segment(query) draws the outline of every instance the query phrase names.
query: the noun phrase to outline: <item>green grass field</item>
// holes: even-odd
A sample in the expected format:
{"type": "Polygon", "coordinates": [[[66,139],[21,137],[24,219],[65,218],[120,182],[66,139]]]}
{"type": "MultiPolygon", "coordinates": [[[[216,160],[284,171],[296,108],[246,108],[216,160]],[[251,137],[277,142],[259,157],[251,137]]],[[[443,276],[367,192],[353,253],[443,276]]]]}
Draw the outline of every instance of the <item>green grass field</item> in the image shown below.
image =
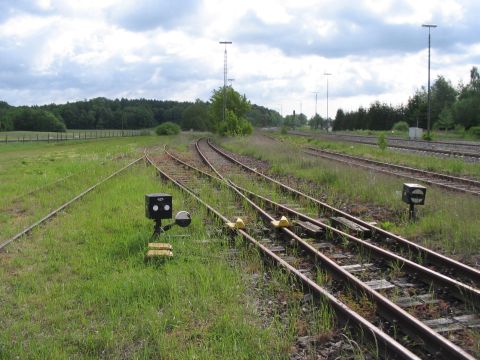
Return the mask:
{"type": "MultiPolygon", "coordinates": [[[[259,255],[236,238],[236,251],[232,253],[232,242],[219,229],[221,225],[209,219],[206,211],[176,188],[160,179],[152,168],[141,162],[93,191],[54,218],[0,252],[0,359],[90,358],[235,359],[287,359],[298,336],[328,334],[333,331],[335,321],[328,307],[317,306],[306,315],[301,301],[303,294],[298,288],[294,292],[288,276],[263,264],[259,255]],[[187,210],[194,216],[191,226],[185,229],[175,228],[163,235],[163,241],[173,244],[174,259],[147,263],[143,259],[154,224],[144,216],[144,193],[167,192],[174,196],[174,211],[187,210]],[[268,303],[267,299],[282,299],[282,312],[268,303]]],[[[301,155],[297,144],[258,141],[257,137],[230,139],[223,144],[236,151],[270,161],[274,172],[285,175],[294,175],[316,183],[305,183],[306,190],[320,198],[341,208],[350,208],[353,203],[360,215],[364,209],[375,209],[384,220],[379,225],[429,246],[470,260],[477,255],[480,230],[478,200],[429,188],[426,205],[420,209],[420,220],[413,224],[406,221],[406,205],[398,198],[403,180],[340,165],[301,155]]],[[[155,152],[167,146],[184,153],[200,134],[184,133],[174,137],[145,136],[56,143],[16,143],[0,145],[0,241],[5,240],[95,183],[142,155],[145,148],[155,152]]],[[[229,202],[231,197],[206,184],[203,191],[216,207],[229,202]]],[[[356,358],[362,358],[360,350],[356,358]]]]}
{"type": "MultiPolygon", "coordinates": [[[[0,255],[0,359],[126,358],[149,359],[213,359],[288,358],[289,350],[303,325],[298,320],[302,314],[298,294],[292,293],[288,278],[280,272],[271,272],[271,282],[256,284],[260,289],[252,289],[253,274],[260,278],[266,271],[258,254],[237,240],[238,255],[232,258],[228,238],[215,230],[219,225],[207,220],[206,211],[171,185],[161,182],[152,168],[141,162],[98,188],[28,235],[9,245],[0,255]],[[144,193],[167,192],[174,196],[174,211],[186,210],[192,213],[193,221],[189,229],[174,228],[161,239],[173,245],[174,259],[145,263],[144,257],[153,226],[144,214],[144,193]],[[270,317],[260,316],[257,301],[265,296],[275,298],[279,293],[286,302],[286,320],[280,322],[274,307],[270,317]]],[[[162,148],[165,143],[184,151],[196,135],[184,134],[178,137],[141,137],[106,139],[101,141],[49,144],[10,144],[0,147],[1,241],[7,238],[104,177],[141,155],[144,147],[162,148]]],[[[315,331],[331,331],[332,321],[323,308],[313,312],[315,331]]]]}

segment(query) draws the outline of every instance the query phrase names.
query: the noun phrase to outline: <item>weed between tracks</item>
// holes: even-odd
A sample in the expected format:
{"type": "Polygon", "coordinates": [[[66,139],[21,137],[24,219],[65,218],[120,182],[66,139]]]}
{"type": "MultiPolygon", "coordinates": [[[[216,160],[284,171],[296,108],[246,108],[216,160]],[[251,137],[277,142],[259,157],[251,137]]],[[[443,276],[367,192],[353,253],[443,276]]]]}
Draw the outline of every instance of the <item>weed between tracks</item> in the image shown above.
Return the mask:
{"type": "Polygon", "coordinates": [[[224,142],[224,146],[237,153],[248,153],[259,159],[270,161],[271,171],[286,178],[298,183],[293,187],[299,187],[317,198],[349,212],[351,208],[356,208],[363,203],[370,211],[358,215],[366,220],[378,221],[380,225],[387,224],[390,230],[435,249],[440,249],[445,252],[455,254],[461,257],[469,257],[469,262],[474,263],[479,260],[472,259],[472,255],[478,256],[478,243],[480,239],[480,209],[477,198],[467,195],[459,194],[437,189],[432,186],[428,188],[425,206],[417,206],[419,221],[412,223],[408,222],[407,207],[401,200],[401,188],[406,180],[308,156],[301,153],[298,146],[294,144],[266,141],[263,137],[253,137],[230,139],[224,142]]]}

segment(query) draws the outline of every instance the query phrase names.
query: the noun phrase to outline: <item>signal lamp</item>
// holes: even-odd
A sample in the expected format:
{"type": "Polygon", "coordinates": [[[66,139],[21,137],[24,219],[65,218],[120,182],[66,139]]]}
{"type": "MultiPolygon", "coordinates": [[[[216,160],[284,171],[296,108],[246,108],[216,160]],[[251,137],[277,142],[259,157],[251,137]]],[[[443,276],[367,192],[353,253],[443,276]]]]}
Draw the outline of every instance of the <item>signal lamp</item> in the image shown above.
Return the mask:
{"type": "Polygon", "coordinates": [[[415,205],[424,205],[425,201],[426,193],[426,187],[418,184],[408,183],[404,183],[403,186],[402,196],[402,200],[406,203],[410,205],[409,210],[409,219],[416,219],[416,214],[415,205]]]}
{"type": "Polygon", "coordinates": [[[172,196],[164,193],[145,194],[145,213],[146,217],[155,221],[154,231],[152,237],[159,236],[163,232],[167,231],[175,225],[182,227],[188,226],[191,222],[191,217],[189,213],[185,211],[180,211],[176,214],[174,223],[162,227],[162,219],[172,219],[172,196]]]}

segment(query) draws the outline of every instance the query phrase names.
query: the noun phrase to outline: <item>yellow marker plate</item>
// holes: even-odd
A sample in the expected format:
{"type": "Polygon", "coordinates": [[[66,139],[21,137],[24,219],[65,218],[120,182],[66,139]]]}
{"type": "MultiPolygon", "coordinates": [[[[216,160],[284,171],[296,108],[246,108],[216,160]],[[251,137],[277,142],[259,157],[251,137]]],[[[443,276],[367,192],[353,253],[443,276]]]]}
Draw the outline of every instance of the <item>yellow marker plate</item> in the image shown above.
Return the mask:
{"type": "Polygon", "coordinates": [[[152,250],[172,250],[173,248],[171,244],[167,243],[148,243],[148,248],[152,250]]]}
{"type": "Polygon", "coordinates": [[[151,259],[149,258],[164,257],[173,257],[173,252],[170,250],[148,250],[146,256],[146,258],[151,259]]]}

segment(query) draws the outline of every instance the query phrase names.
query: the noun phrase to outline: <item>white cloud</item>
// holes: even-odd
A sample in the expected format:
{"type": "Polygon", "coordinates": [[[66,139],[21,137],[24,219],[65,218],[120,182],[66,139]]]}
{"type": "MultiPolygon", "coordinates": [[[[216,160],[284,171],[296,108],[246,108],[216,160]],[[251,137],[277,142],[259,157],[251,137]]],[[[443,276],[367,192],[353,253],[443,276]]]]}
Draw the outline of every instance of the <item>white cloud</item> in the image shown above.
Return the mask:
{"type": "Polygon", "coordinates": [[[427,21],[440,25],[432,33],[432,79],[441,74],[456,84],[460,79],[467,83],[470,69],[480,58],[480,27],[476,19],[480,6],[474,0],[417,1],[413,0],[361,1],[354,3],[344,0],[275,0],[231,2],[216,0],[180,0],[176,2],[145,0],[132,1],[98,0],[72,1],[60,0],[16,1],[0,1],[0,98],[14,105],[72,101],[96,96],[119,97],[143,97],[182,100],[208,99],[213,89],[223,84],[223,48],[217,41],[234,40],[228,48],[229,78],[235,78],[233,86],[256,103],[282,109],[284,114],[301,110],[313,116],[315,104],[314,91],[318,91],[318,110],[324,116],[326,109],[326,82],[323,72],[331,72],[329,114],[334,115],[338,107],[349,110],[378,99],[393,104],[405,103],[414,90],[426,83],[426,59],[427,31],[419,26],[427,21]]]}

